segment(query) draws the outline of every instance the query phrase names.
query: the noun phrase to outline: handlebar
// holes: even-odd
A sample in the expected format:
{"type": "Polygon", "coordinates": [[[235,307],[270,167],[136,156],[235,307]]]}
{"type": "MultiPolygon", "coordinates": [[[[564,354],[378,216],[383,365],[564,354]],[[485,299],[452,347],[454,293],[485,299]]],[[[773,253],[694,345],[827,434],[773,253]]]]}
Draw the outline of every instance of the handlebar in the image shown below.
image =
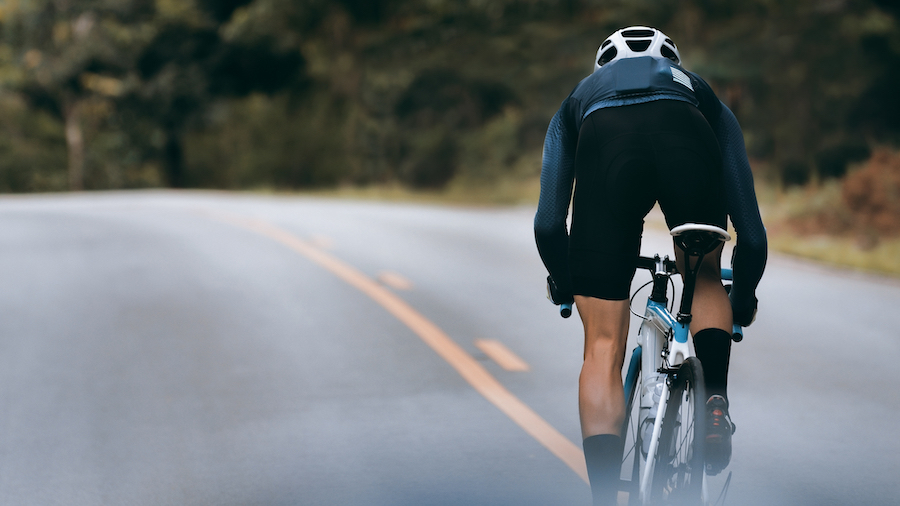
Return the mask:
{"type": "MultiPolygon", "coordinates": [[[[650,271],[655,274],[657,271],[658,264],[661,264],[666,274],[673,275],[678,273],[676,262],[669,259],[668,257],[661,259],[657,256],[653,258],[639,256],[637,260],[637,268],[645,269],[650,271]]],[[[564,303],[559,306],[560,314],[562,318],[568,318],[571,316],[573,307],[572,303],[564,303]]],[[[743,338],[743,328],[735,323],[733,326],[732,339],[736,342],[740,342],[743,338]]],[[[729,281],[733,280],[733,273],[732,269],[726,268],[721,268],[721,277],[723,281],[729,281]]]]}
{"type": "MultiPolygon", "coordinates": [[[[643,257],[638,257],[637,266],[639,268],[648,270],[652,272],[656,272],[658,258],[643,257]]],[[[672,275],[680,273],[677,269],[676,262],[666,258],[662,260],[666,273],[672,275]]],[[[729,268],[721,268],[721,277],[723,281],[733,281],[733,271],[729,268]]]]}
{"type": "MultiPolygon", "coordinates": [[[[637,267],[639,268],[648,270],[652,272],[656,272],[658,257],[654,258],[638,256],[637,267]]],[[[667,256],[666,258],[662,260],[666,272],[673,275],[678,273],[675,261],[669,260],[667,256]]]]}
{"type": "MultiPolygon", "coordinates": [[[[676,262],[668,259],[668,257],[661,259],[657,256],[653,258],[647,257],[639,256],[637,262],[637,267],[648,270],[655,274],[657,271],[657,265],[661,262],[666,274],[673,275],[678,273],[676,262]]],[[[743,328],[737,324],[733,324],[732,338],[734,342],[740,342],[743,338],[743,328]]],[[[733,270],[729,268],[721,268],[721,279],[724,281],[733,281],[733,270]]],[[[566,317],[571,314],[571,307],[568,314],[563,314],[563,307],[560,312],[566,317]]]]}
{"type": "Polygon", "coordinates": [[[733,324],[732,340],[737,343],[743,341],[743,327],[737,324],[733,324]]]}

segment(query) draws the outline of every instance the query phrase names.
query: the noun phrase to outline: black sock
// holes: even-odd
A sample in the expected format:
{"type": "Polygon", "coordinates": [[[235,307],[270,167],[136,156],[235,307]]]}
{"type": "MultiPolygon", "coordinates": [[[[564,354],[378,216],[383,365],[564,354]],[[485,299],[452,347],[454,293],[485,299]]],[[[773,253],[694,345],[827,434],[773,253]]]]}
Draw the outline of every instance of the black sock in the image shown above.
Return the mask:
{"type": "Polygon", "coordinates": [[[696,354],[702,365],[704,376],[707,396],[720,395],[727,399],[727,378],[731,346],[731,336],[729,332],[714,328],[700,330],[694,337],[694,343],[696,354]]]}
{"type": "Polygon", "coordinates": [[[591,487],[594,506],[615,506],[617,502],[617,495],[619,484],[623,449],[624,443],[621,437],[610,434],[603,434],[588,437],[583,441],[583,445],[588,474],[591,487]]]}

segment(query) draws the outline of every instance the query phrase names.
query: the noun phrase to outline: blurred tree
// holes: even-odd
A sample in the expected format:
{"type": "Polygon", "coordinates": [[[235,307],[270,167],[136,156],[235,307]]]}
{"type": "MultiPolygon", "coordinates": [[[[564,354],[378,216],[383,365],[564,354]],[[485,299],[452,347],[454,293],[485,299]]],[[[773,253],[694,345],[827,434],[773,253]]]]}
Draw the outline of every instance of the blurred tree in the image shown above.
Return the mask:
{"type": "Polygon", "coordinates": [[[198,4],[201,10],[207,12],[216,23],[225,23],[231,18],[234,11],[241,7],[245,6],[253,0],[198,0],[198,4]]]}
{"type": "Polygon", "coordinates": [[[849,164],[868,156],[873,144],[900,143],[900,100],[894,90],[900,71],[900,9],[890,0],[794,0],[790,2],[706,0],[369,0],[22,0],[0,4],[0,105],[23,115],[17,96],[27,98],[28,111],[42,111],[61,122],[57,130],[36,119],[15,132],[29,132],[34,143],[66,145],[71,188],[126,184],[97,176],[98,167],[122,163],[162,171],[162,181],[173,186],[306,185],[400,181],[413,186],[440,187],[458,178],[502,177],[507,173],[536,174],[546,122],[575,84],[590,71],[594,50],[612,30],[635,23],[663,28],[679,44],[687,67],[705,76],[742,122],[751,155],[772,162],[773,178],[800,185],[814,178],[841,177],[849,164]],[[227,147],[215,138],[233,139],[227,147]]]}
{"type": "Polygon", "coordinates": [[[186,127],[219,98],[245,96],[253,92],[273,93],[286,88],[300,89],[305,85],[305,59],[297,48],[283,45],[273,36],[267,35],[226,40],[221,37],[222,22],[227,21],[237,8],[248,3],[244,1],[214,2],[210,0],[200,3],[197,11],[167,18],[164,12],[156,34],[136,59],[136,68],[142,84],[122,100],[122,105],[136,111],[139,116],[153,118],[162,130],[164,137],[162,157],[168,182],[173,187],[183,187],[190,182],[185,180],[183,143],[186,127]]]}
{"type": "Polygon", "coordinates": [[[518,102],[511,89],[498,82],[465,79],[458,72],[447,69],[425,70],[417,76],[400,97],[394,110],[400,125],[402,137],[398,141],[407,160],[401,160],[400,179],[416,187],[442,187],[456,174],[459,155],[459,137],[463,131],[479,129],[489,120],[503,111],[504,107],[518,102]]]}
{"type": "Polygon", "coordinates": [[[139,31],[127,25],[144,22],[152,11],[152,2],[148,0],[113,2],[98,0],[87,0],[76,3],[66,0],[35,0],[7,6],[3,12],[3,38],[19,62],[20,73],[7,83],[24,95],[34,109],[47,111],[63,121],[68,155],[68,179],[70,189],[80,190],[84,184],[85,150],[84,124],[86,115],[101,113],[105,107],[88,107],[90,100],[107,102],[122,93],[135,46],[140,43],[139,31]]]}
{"type": "Polygon", "coordinates": [[[26,192],[56,190],[65,190],[68,186],[65,169],[66,165],[66,145],[61,122],[46,113],[34,110],[20,97],[0,93],[0,192],[26,192]]]}
{"type": "Polygon", "coordinates": [[[736,112],[744,127],[751,154],[774,162],[781,180],[787,184],[803,184],[814,178],[841,177],[849,164],[869,156],[869,143],[900,133],[900,124],[895,121],[898,102],[891,83],[899,63],[900,41],[896,24],[896,8],[892,13],[879,7],[891,2],[859,0],[773,2],[760,0],[737,3],[718,0],[695,0],[683,3],[664,22],[673,27],[670,34],[679,43],[688,66],[710,80],[718,89],[720,97],[736,112]]]}

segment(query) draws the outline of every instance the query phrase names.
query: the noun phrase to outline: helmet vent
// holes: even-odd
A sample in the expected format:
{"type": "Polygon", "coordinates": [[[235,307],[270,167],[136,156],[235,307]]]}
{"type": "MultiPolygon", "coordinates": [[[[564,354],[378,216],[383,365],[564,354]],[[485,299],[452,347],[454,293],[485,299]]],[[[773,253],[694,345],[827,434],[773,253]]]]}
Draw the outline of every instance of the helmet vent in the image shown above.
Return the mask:
{"type": "Polygon", "coordinates": [[[665,45],[662,45],[660,49],[661,53],[664,57],[669,59],[676,63],[680,63],[678,57],[672,49],[665,45]]]}
{"type": "Polygon", "coordinates": [[[602,49],[606,47],[613,42],[609,39],[606,40],[606,42],[605,40],[601,46],[601,50],[602,49]]]}
{"type": "Polygon", "coordinates": [[[626,40],[626,43],[631,50],[637,52],[642,52],[648,49],[651,43],[651,40],[626,40]]]}
{"type": "Polygon", "coordinates": [[[670,39],[668,38],[664,38],[665,42],[669,44],[674,47],[675,47],[675,43],[670,39]]]}
{"type": "Polygon", "coordinates": [[[635,37],[651,37],[656,33],[652,30],[642,29],[636,29],[632,30],[627,30],[622,32],[622,36],[626,38],[635,37]]]}
{"type": "Polygon", "coordinates": [[[615,47],[611,47],[611,48],[601,54],[601,55],[597,62],[598,66],[602,66],[614,59],[617,54],[617,50],[615,47]]]}

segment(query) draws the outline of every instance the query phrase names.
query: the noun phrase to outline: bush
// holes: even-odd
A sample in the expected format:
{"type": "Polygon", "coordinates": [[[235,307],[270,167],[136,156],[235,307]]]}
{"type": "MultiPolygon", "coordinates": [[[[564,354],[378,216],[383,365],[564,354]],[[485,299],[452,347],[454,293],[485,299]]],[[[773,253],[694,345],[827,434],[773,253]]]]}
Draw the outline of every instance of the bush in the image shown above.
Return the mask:
{"type": "Polygon", "coordinates": [[[871,156],[871,151],[868,145],[862,142],[850,143],[848,142],[828,149],[824,149],[818,152],[815,157],[816,161],[817,171],[820,179],[839,178],[843,177],[846,173],[849,165],[863,161],[871,156]]]}
{"type": "Polygon", "coordinates": [[[65,190],[68,186],[66,167],[66,146],[62,123],[44,112],[29,110],[23,100],[17,96],[0,93],[0,192],[36,192],[65,190]]]}
{"type": "Polygon", "coordinates": [[[337,185],[347,173],[348,165],[344,147],[343,112],[340,104],[329,101],[327,96],[317,95],[303,104],[291,104],[288,96],[269,97],[257,94],[244,98],[221,103],[218,117],[212,119],[206,128],[189,134],[186,143],[186,176],[188,186],[229,189],[250,188],[268,188],[284,190],[315,187],[328,187],[337,185]]]}
{"type": "Polygon", "coordinates": [[[409,154],[401,165],[398,176],[400,180],[414,188],[427,189],[441,188],[456,174],[458,159],[458,144],[453,133],[439,128],[434,128],[415,136],[411,136],[412,140],[407,146],[409,154]]]}
{"type": "Polygon", "coordinates": [[[416,188],[442,188],[460,172],[460,161],[467,162],[471,169],[471,158],[478,153],[476,165],[483,166],[494,162],[490,157],[471,142],[471,136],[483,136],[494,118],[502,117],[505,110],[517,102],[515,94],[504,84],[484,79],[476,80],[467,78],[454,70],[444,69],[434,69],[421,72],[410,84],[399,98],[394,108],[394,112],[398,120],[397,143],[400,147],[398,164],[400,181],[416,188]]]}
{"type": "Polygon", "coordinates": [[[883,148],[875,151],[867,163],[860,169],[850,173],[844,178],[842,189],[843,202],[853,215],[856,229],[867,233],[894,234],[900,233],[900,153],[883,148]]]}
{"type": "Polygon", "coordinates": [[[797,186],[802,186],[808,184],[810,180],[810,169],[807,162],[799,160],[790,160],[782,164],[781,174],[782,176],[782,182],[786,187],[797,186]]]}

